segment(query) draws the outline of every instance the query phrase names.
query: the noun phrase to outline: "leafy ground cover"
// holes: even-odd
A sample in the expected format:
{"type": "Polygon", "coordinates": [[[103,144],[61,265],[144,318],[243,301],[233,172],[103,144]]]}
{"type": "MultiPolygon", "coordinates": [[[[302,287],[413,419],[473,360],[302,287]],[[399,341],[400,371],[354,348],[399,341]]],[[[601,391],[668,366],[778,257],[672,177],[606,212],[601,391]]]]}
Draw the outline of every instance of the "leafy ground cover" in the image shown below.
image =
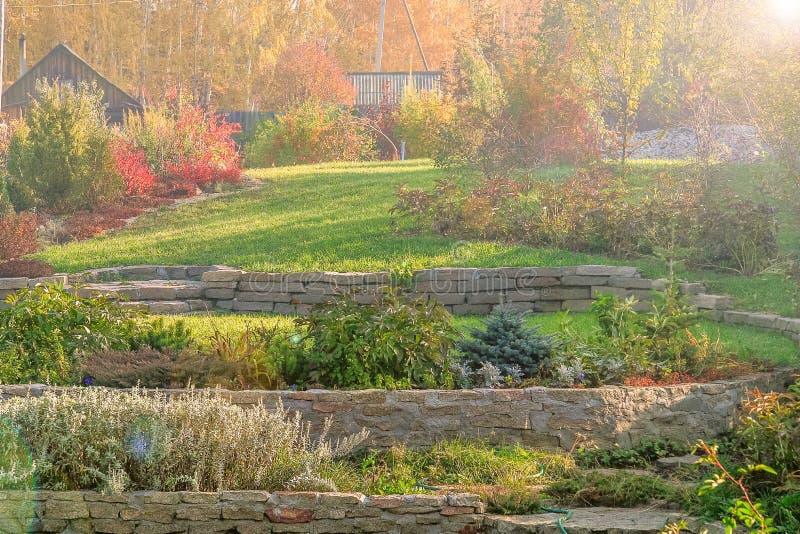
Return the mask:
{"type": "MultiPolygon", "coordinates": [[[[426,159],[401,162],[340,163],[251,170],[249,176],[265,181],[262,189],[145,215],[131,227],[81,242],[51,247],[34,256],[54,265],[58,271],[74,272],[89,268],[138,264],[225,264],[250,270],[281,271],[329,270],[340,271],[371,271],[403,266],[418,268],[441,266],[553,266],[583,264],[622,264],[640,267],[645,277],[665,277],[668,269],[657,259],[624,260],[605,256],[481,241],[467,241],[427,235],[416,235],[388,212],[396,201],[395,193],[400,184],[424,189],[452,172],[434,168],[426,159]]],[[[796,315],[797,284],[782,274],[768,274],[747,278],[723,273],[681,270],[678,276],[707,283],[711,290],[735,296],[740,308],[796,315]]],[[[781,224],[779,238],[784,254],[800,248],[800,233],[792,220],[797,216],[769,166],[729,164],[716,168],[717,179],[731,182],[743,195],[759,195],[776,207],[781,224]]],[[[642,182],[661,170],[677,168],[681,163],[646,161],[630,163],[627,178],[631,183],[642,182]]],[[[550,167],[539,171],[539,177],[560,180],[572,170],[567,167],[550,167]]],[[[477,182],[477,177],[464,176],[462,182],[477,182]]]]}

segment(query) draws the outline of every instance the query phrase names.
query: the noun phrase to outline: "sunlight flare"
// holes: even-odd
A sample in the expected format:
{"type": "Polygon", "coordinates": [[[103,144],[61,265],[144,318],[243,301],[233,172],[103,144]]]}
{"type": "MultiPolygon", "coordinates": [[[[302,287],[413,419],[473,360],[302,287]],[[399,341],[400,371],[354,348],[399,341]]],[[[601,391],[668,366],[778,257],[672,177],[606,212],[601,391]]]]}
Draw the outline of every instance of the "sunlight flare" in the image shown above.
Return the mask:
{"type": "Polygon", "coordinates": [[[770,5],[773,15],[781,21],[784,22],[795,21],[800,19],[800,0],[770,0],[770,5]]]}

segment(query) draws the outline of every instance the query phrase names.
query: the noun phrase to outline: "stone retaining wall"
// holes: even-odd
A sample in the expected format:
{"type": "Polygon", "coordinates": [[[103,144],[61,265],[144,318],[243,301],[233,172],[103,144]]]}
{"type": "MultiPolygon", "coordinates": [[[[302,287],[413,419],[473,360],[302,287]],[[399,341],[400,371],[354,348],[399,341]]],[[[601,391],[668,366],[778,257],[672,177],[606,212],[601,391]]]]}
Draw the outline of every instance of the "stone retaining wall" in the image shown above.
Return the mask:
{"type": "MultiPolygon", "coordinates": [[[[247,272],[223,266],[165,266],[144,265],[93,270],[82,273],[39,278],[0,278],[0,308],[5,297],[21,288],[52,282],[75,286],[81,296],[99,293],[122,297],[127,305],[143,306],[158,314],[205,312],[215,307],[240,312],[271,312],[283,314],[306,313],[313,304],[324,301],[344,292],[355,292],[358,300],[369,303],[386,287],[397,283],[388,272],[362,273],[312,272],[294,273],[247,272]]],[[[622,297],[636,296],[639,310],[649,310],[653,290],[663,290],[667,281],[641,278],[639,270],[633,267],[585,265],[553,268],[439,268],[416,271],[410,281],[411,290],[419,296],[436,298],[453,314],[486,315],[496,306],[503,304],[523,311],[550,312],[565,310],[587,311],[598,294],[609,293],[622,297]]],[[[800,318],[790,318],[764,313],[733,310],[734,299],[727,296],[707,294],[703,284],[684,282],[679,287],[693,305],[716,321],[758,327],[776,331],[800,343],[800,318]]]]}
{"type": "MultiPolygon", "coordinates": [[[[563,389],[536,387],[523,389],[421,390],[386,391],[382,390],[338,391],[319,390],[297,391],[221,391],[222,395],[235,404],[245,406],[262,403],[271,408],[281,402],[289,411],[299,411],[317,434],[327,417],[332,419],[331,437],[335,438],[367,429],[371,432],[365,446],[385,447],[401,443],[415,448],[429,446],[439,439],[460,437],[484,438],[496,443],[518,442],[528,446],[568,450],[578,441],[590,442],[600,446],[620,445],[627,448],[642,441],[666,438],[687,442],[713,437],[733,427],[737,409],[746,391],[757,387],[763,391],[783,391],[794,379],[791,370],[779,370],[775,372],[735,380],[661,387],[638,387],[608,386],[590,389],[563,389]]],[[[39,385],[27,386],[0,386],[0,398],[31,395],[38,396],[48,389],[61,390],[39,385]]],[[[166,390],[171,395],[181,394],[183,390],[166,390]]]]}
{"type": "Polygon", "coordinates": [[[120,281],[148,281],[152,280],[195,281],[200,281],[202,276],[206,272],[231,268],[223,266],[203,266],[199,265],[189,266],[143,265],[95,269],[75,274],[68,275],[69,283],[90,283],[120,281]]]}
{"type": "Polygon", "coordinates": [[[725,310],[714,310],[709,312],[709,317],[714,320],[728,324],[750,326],[778,332],[785,336],[790,338],[796,342],[800,342],[800,319],[794,318],[782,317],[774,314],[755,312],[725,310]]]}
{"type": "Polygon", "coordinates": [[[204,534],[218,532],[247,534],[278,533],[344,533],[359,532],[409,534],[443,533],[476,534],[483,523],[483,505],[477,496],[466,494],[440,495],[399,495],[366,497],[360,494],[296,492],[229,491],[218,493],[180,492],[139,492],[114,495],[107,495],[94,492],[2,491],[0,495],[0,528],[4,532],[63,533],[191,533],[204,534]]]}
{"type": "MultiPolygon", "coordinates": [[[[460,315],[486,315],[497,305],[504,304],[523,311],[552,312],[564,310],[587,311],[598,294],[609,293],[622,297],[635,296],[640,300],[639,308],[649,309],[653,290],[663,290],[667,281],[643,279],[638,269],[631,267],[587,265],[583,266],[548,268],[441,268],[416,271],[409,282],[411,291],[418,296],[435,298],[451,312],[460,315]]],[[[220,308],[246,312],[306,313],[311,306],[344,292],[355,292],[360,301],[369,302],[386,287],[394,283],[389,272],[361,273],[309,272],[287,274],[218,269],[202,274],[203,297],[220,308]]],[[[711,310],[731,310],[732,298],[705,294],[701,284],[682,284],[681,288],[699,308],[711,310]]]]}

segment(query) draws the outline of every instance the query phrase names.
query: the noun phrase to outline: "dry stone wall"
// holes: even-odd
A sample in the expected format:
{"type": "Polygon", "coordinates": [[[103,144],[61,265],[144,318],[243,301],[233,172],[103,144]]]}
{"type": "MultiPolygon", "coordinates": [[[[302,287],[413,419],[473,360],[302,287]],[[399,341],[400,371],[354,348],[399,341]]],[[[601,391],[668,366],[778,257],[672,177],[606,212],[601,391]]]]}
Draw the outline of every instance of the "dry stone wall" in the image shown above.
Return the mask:
{"type": "Polygon", "coordinates": [[[139,492],[114,495],[76,491],[52,492],[1,491],[0,498],[0,528],[4,532],[58,533],[191,533],[204,534],[218,532],[246,534],[285,533],[353,533],[432,534],[437,533],[476,534],[483,523],[483,505],[477,496],[466,494],[438,495],[399,495],[366,497],[360,494],[295,492],[225,491],[218,493],[178,492],[139,492]]]}
{"type": "MultiPolygon", "coordinates": [[[[518,442],[528,446],[568,450],[578,441],[604,446],[620,445],[627,448],[643,441],[661,438],[692,442],[716,436],[734,426],[737,409],[747,390],[757,387],[763,391],[783,391],[794,379],[791,370],[779,371],[736,380],[658,387],[636,387],[610,386],[588,389],[563,389],[536,387],[523,389],[422,390],[296,391],[221,391],[222,395],[236,405],[251,406],[260,403],[272,408],[281,402],[287,410],[300,412],[315,434],[322,429],[327,418],[332,420],[330,437],[337,438],[366,429],[371,433],[364,446],[385,447],[400,444],[416,447],[430,446],[438,440],[457,437],[482,438],[498,443],[518,442]]],[[[0,398],[39,395],[51,388],[39,385],[0,386],[0,398]]],[[[169,395],[180,395],[183,390],[166,390],[169,395]]]]}
{"type": "MultiPolygon", "coordinates": [[[[223,266],[170,266],[142,265],[91,270],[82,273],[41,278],[0,278],[0,308],[8,295],[22,288],[55,282],[71,287],[81,295],[105,294],[122,298],[125,305],[147,307],[152,313],[167,314],[202,312],[217,308],[241,312],[271,312],[283,314],[305,314],[313,304],[324,301],[344,292],[353,292],[360,302],[370,302],[387,287],[398,282],[388,272],[358,273],[316,272],[286,273],[248,272],[223,266]]],[[[412,292],[420,296],[436,298],[453,314],[484,315],[501,304],[525,311],[550,312],[564,310],[587,311],[598,294],[609,293],[622,297],[636,296],[639,310],[649,310],[653,290],[663,290],[667,281],[642,278],[638,269],[623,266],[584,265],[567,267],[495,268],[438,268],[416,271],[409,282],[412,292]]],[[[764,313],[733,310],[734,300],[727,296],[708,294],[701,283],[681,283],[680,288],[694,306],[716,321],[758,327],[776,331],[800,343],[800,318],[790,318],[764,313]]]]}
{"type": "MultiPolygon", "coordinates": [[[[416,271],[408,284],[413,294],[438,300],[451,312],[460,315],[487,315],[496,305],[506,305],[522,311],[551,312],[564,310],[587,311],[598,294],[609,293],[622,297],[635,296],[640,300],[639,308],[649,309],[653,290],[664,290],[666,281],[644,279],[635,267],[585,265],[580,266],[549,268],[439,268],[416,271]]],[[[396,283],[388,272],[364,273],[309,272],[303,273],[263,273],[221,269],[202,274],[203,297],[221,308],[246,312],[304,313],[313,305],[345,292],[353,292],[361,302],[370,302],[386,287],[396,283]]],[[[682,288],[701,309],[729,310],[733,303],[731,298],[704,294],[700,284],[684,284],[682,288]]]]}

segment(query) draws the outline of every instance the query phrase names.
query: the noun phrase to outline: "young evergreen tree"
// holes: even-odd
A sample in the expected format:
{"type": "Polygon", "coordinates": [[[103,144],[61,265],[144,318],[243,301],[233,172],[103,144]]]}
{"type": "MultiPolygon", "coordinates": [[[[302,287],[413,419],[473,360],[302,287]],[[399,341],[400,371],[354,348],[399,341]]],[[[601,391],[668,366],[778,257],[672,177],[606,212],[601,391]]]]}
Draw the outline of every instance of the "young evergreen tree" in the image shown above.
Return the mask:
{"type": "Polygon", "coordinates": [[[470,327],[469,332],[473,339],[461,339],[455,346],[465,357],[468,364],[474,369],[479,369],[487,362],[509,374],[516,370],[520,371],[523,377],[531,377],[538,373],[540,366],[544,364],[553,351],[554,342],[551,336],[540,334],[538,327],[525,326],[524,315],[507,307],[498,307],[483,321],[485,329],[470,327]]]}

